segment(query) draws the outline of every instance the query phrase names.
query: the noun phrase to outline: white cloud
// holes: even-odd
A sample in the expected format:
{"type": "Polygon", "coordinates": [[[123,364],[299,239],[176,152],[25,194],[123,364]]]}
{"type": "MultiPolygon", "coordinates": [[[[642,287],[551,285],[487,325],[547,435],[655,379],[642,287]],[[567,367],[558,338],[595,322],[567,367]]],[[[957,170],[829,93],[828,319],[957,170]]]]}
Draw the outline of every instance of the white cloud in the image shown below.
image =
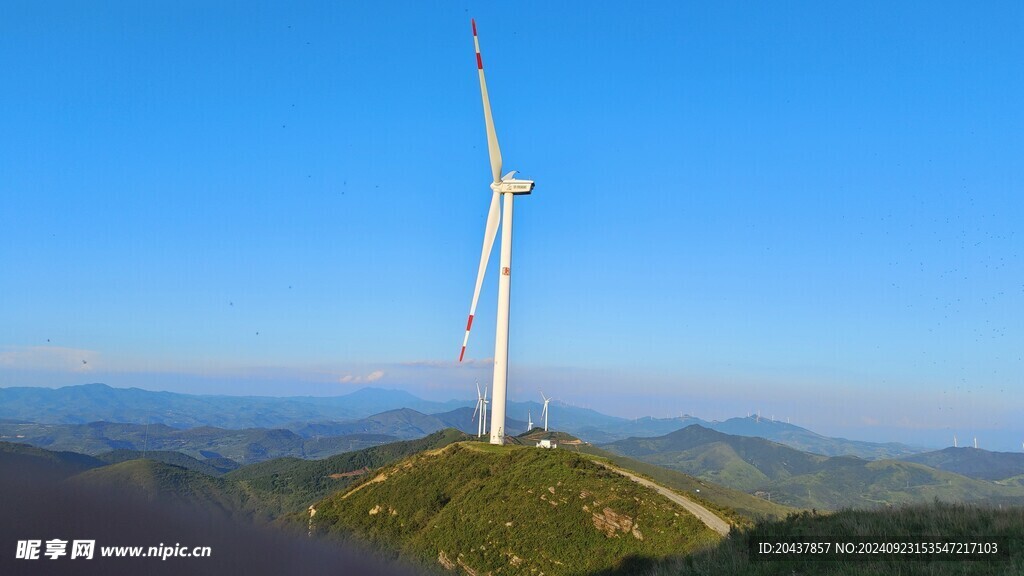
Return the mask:
{"type": "Polygon", "coordinates": [[[34,370],[56,372],[65,372],[86,373],[95,369],[99,356],[98,352],[82,349],[45,346],[32,346],[28,347],[4,347],[0,352],[0,366],[14,370],[34,370]]]}
{"type": "Polygon", "coordinates": [[[376,370],[364,375],[346,374],[341,376],[337,379],[338,383],[344,384],[357,383],[364,383],[373,382],[381,379],[386,373],[382,370],[376,370]]]}

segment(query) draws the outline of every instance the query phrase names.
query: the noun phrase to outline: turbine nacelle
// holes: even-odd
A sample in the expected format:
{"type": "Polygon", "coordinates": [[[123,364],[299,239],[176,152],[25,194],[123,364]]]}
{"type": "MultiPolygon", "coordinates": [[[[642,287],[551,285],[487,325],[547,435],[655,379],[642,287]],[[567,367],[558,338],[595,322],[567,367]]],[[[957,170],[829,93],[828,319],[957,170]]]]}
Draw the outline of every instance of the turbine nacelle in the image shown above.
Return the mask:
{"type": "Polygon", "coordinates": [[[535,184],[533,180],[522,180],[514,178],[516,171],[512,171],[505,175],[502,179],[500,183],[492,183],[490,187],[495,192],[503,194],[507,193],[516,194],[531,194],[535,184]]]}

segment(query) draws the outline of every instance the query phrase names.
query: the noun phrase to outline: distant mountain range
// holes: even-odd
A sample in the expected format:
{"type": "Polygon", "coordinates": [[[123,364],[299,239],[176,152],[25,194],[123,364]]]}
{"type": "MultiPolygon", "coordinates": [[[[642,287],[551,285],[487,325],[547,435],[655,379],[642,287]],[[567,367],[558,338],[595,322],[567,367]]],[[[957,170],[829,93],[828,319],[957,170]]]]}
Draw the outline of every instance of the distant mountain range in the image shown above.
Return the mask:
{"type": "Polygon", "coordinates": [[[986,452],[972,449],[921,454],[902,460],[883,459],[871,461],[852,456],[831,457],[805,452],[761,438],[730,435],[698,425],[692,425],[667,435],[653,438],[632,438],[602,445],[608,451],[679,471],[718,484],[756,494],[793,507],[835,509],[850,507],[862,508],[880,505],[928,502],[937,499],[948,501],[1024,504],[1024,491],[1015,478],[1024,473],[1018,454],[986,452]],[[944,467],[940,469],[910,460],[933,463],[944,467]]]}
{"type": "MultiPolygon", "coordinates": [[[[400,439],[415,438],[449,426],[471,434],[476,432],[472,401],[431,402],[402,391],[366,388],[338,397],[247,397],[194,395],[115,388],[98,383],[54,389],[38,388],[0,388],[0,419],[47,424],[86,424],[96,422],[161,425],[176,428],[214,427],[221,429],[287,429],[304,438],[340,437],[355,434],[375,434],[400,439]]],[[[597,445],[633,437],[658,437],[693,424],[735,435],[761,437],[802,450],[827,456],[851,455],[869,459],[902,457],[926,450],[896,443],[874,443],[826,437],[798,426],[751,417],[709,422],[693,417],[624,419],[556,402],[551,404],[550,428],[565,431],[597,445]]],[[[535,425],[540,425],[541,404],[536,402],[508,402],[508,433],[516,434],[526,430],[526,415],[532,413],[535,425]]],[[[95,453],[97,449],[68,444],[66,448],[95,453]]],[[[313,452],[323,456],[335,448],[327,447],[313,452]]],[[[136,444],[107,447],[142,449],[136,444]]]]}
{"type": "Polygon", "coordinates": [[[213,426],[236,429],[249,428],[287,428],[294,423],[355,420],[398,408],[409,408],[424,413],[446,412],[471,402],[433,402],[420,399],[403,391],[365,388],[346,395],[334,397],[278,397],[196,395],[149,391],[136,388],[113,388],[104,384],[87,384],[54,389],[27,387],[0,388],[0,419],[56,424],[80,424],[99,421],[141,424],[162,424],[178,428],[213,426]]]}
{"type": "MultiPolygon", "coordinates": [[[[144,454],[171,450],[194,458],[215,468],[231,469],[231,465],[221,460],[226,459],[235,466],[282,457],[315,459],[401,440],[416,439],[446,428],[454,428],[475,436],[477,427],[472,408],[463,407],[447,412],[429,415],[405,408],[391,410],[357,420],[295,424],[291,430],[258,428],[228,429],[208,426],[180,429],[161,424],[129,424],[105,422],[92,422],[85,424],[42,424],[0,420],[0,440],[15,441],[53,450],[64,450],[96,455],[116,450],[144,454]]],[[[508,418],[511,429],[525,429],[527,423],[508,418]]]]}
{"type": "Polygon", "coordinates": [[[278,457],[319,458],[399,440],[395,436],[376,434],[351,434],[339,436],[305,438],[289,430],[256,428],[237,430],[230,430],[206,426],[186,429],[179,429],[159,424],[150,425],[97,422],[86,424],[44,424],[0,422],[0,440],[24,443],[52,450],[62,450],[94,455],[120,450],[140,452],[175,451],[205,462],[217,469],[228,467],[220,459],[228,459],[238,464],[252,463],[278,457]]]}

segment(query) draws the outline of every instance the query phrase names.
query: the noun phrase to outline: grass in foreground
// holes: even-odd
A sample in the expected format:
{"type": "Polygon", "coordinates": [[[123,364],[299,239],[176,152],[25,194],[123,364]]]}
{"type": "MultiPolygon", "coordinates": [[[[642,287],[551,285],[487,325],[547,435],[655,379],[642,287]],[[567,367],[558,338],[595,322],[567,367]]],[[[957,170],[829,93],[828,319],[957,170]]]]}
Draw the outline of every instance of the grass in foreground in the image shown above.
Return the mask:
{"type": "Polygon", "coordinates": [[[963,575],[978,576],[1024,574],[1024,508],[996,508],[937,502],[930,504],[879,510],[846,510],[826,515],[805,512],[791,515],[784,520],[760,522],[752,528],[733,532],[715,548],[684,557],[678,556],[661,562],[654,568],[640,572],[648,576],[708,576],[725,574],[749,576],[786,575],[839,575],[862,576],[872,575],[930,576],[963,575]],[[798,560],[767,560],[751,554],[751,548],[762,542],[797,542],[997,542],[1005,554],[982,560],[965,560],[955,555],[931,559],[812,559],[809,554],[798,560]]]}

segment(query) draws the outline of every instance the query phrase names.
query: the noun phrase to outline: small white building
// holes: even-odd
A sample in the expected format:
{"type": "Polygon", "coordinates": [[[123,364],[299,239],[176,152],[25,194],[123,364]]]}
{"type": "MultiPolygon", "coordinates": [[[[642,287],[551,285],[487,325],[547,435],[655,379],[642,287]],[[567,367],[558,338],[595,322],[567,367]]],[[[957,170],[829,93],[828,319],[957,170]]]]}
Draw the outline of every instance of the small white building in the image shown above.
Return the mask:
{"type": "Polygon", "coordinates": [[[541,439],[536,445],[536,447],[540,448],[553,449],[557,448],[557,444],[553,443],[550,439],[541,439]]]}

